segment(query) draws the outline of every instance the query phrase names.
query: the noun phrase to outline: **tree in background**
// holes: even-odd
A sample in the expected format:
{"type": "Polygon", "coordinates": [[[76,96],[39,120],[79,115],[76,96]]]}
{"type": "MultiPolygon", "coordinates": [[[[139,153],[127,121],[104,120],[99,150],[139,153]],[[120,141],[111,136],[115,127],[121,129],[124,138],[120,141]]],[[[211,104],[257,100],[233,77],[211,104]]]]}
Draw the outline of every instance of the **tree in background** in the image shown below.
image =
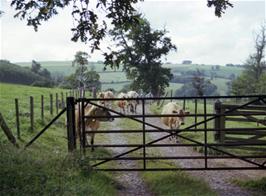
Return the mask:
{"type": "Polygon", "coordinates": [[[217,91],[217,86],[213,84],[212,84],[210,80],[205,78],[204,76],[204,72],[197,69],[197,71],[194,71],[193,76],[190,81],[184,83],[184,85],[179,89],[175,91],[175,96],[210,96],[219,95],[219,93],[217,91]]]}
{"type": "Polygon", "coordinates": [[[162,65],[161,57],[166,55],[172,50],[176,50],[176,46],[172,43],[170,38],[165,36],[167,30],[153,30],[149,23],[146,19],[142,19],[139,24],[131,28],[126,32],[122,29],[118,28],[114,29],[111,33],[117,45],[118,50],[116,51],[112,50],[110,53],[105,55],[105,65],[109,65],[113,68],[118,67],[122,65],[128,79],[132,79],[131,88],[137,90],[141,89],[145,92],[150,92],[154,95],[158,96],[163,93],[166,86],[169,86],[169,82],[172,77],[171,72],[169,68],[163,68],[162,65]]]}
{"type": "MultiPolygon", "coordinates": [[[[84,81],[83,81],[87,89],[88,89],[91,91],[94,87],[97,91],[101,90],[101,82],[98,80],[100,80],[100,76],[96,71],[92,70],[88,71],[86,67],[86,71],[84,73],[84,81]]],[[[79,72],[77,69],[74,73],[69,76],[65,77],[64,81],[60,84],[61,87],[66,88],[79,88],[80,82],[77,80],[79,72]]]]}
{"type": "Polygon", "coordinates": [[[197,70],[193,75],[192,81],[192,85],[195,91],[197,96],[201,96],[200,97],[204,95],[204,89],[206,88],[207,82],[206,82],[204,77],[203,72],[201,72],[198,68],[197,70]]]}
{"type": "Polygon", "coordinates": [[[74,76],[76,77],[75,79],[78,83],[78,87],[80,91],[80,96],[83,97],[84,95],[84,91],[86,87],[85,84],[86,84],[85,79],[86,81],[85,74],[86,70],[87,72],[87,65],[89,64],[88,60],[89,56],[88,53],[80,51],[79,51],[77,52],[76,53],[74,59],[72,63],[72,66],[76,67],[76,71],[74,76]]]}
{"type": "MultiPolygon", "coordinates": [[[[139,16],[133,6],[138,2],[143,0],[96,0],[94,1],[84,0],[32,0],[12,0],[11,5],[17,12],[14,16],[27,21],[27,25],[32,26],[36,32],[39,26],[44,22],[59,14],[59,10],[68,6],[72,6],[72,10],[71,13],[73,18],[74,26],[71,30],[73,32],[73,36],[71,40],[75,42],[79,40],[86,43],[91,42],[92,51],[99,48],[101,40],[105,37],[108,31],[114,27],[116,28],[120,28],[126,31],[131,27],[136,25],[138,23],[140,14],[139,16]]],[[[220,17],[228,7],[234,7],[228,0],[207,0],[207,7],[215,7],[215,15],[220,17]]]]}
{"type": "Polygon", "coordinates": [[[41,69],[41,64],[34,60],[32,60],[32,62],[31,71],[35,73],[39,74],[39,73],[41,69]]]}
{"type": "Polygon", "coordinates": [[[265,58],[266,36],[266,24],[264,23],[261,27],[259,33],[256,34],[255,43],[255,53],[250,55],[245,64],[245,69],[241,75],[235,79],[232,83],[232,89],[231,93],[235,95],[257,94],[263,93],[264,94],[266,93],[265,89],[266,83],[266,63],[265,58]]]}

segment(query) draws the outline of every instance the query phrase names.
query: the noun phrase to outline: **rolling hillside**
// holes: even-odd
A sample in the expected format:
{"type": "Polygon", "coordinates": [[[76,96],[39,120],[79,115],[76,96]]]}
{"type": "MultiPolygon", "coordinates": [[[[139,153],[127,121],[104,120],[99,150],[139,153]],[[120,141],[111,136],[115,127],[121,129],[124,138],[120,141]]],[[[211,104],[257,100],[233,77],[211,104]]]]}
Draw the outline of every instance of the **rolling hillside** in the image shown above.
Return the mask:
{"type": "MultiPolygon", "coordinates": [[[[212,81],[218,88],[218,92],[222,95],[226,95],[228,88],[226,84],[233,77],[237,77],[243,70],[243,68],[212,65],[201,65],[193,64],[189,65],[179,64],[165,64],[164,67],[171,68],[173,74],[177,76],[182,75],[188,74],[198,69],[204,72],[205,76],[209,78],[211,77],[211,75],[215,76],[212,81]]],[[[102,84],[102,89],[105,90],[109,88],[112,88],[118,91],[122,89],[124,85],[131,83],[126,77],[125,73],[123,73],[121,68],[117,70],[112,70],[111,68],[107,67],[106,71],[103,71],[104,65],[102,62],[91,62],[88,67],[95,70],[99,73],[102,84]]],[[[50,71],[53,75],[57,74],[64,75],[68,75],[74,72],[75,68],[72,65],[71,61],[44,61],[40,62],[42,66],[50,71]]],[[[167,90],[172,90],[174,91],[180,88],[184,84],[180,83],[175,83],[171,82],[167,90]]],[[[17,65],[26,66],[30,66],[32,62],[21,62],[17,65]]]]}
{"type": "Polygon", "coordinates": [[[30,85],[37,81],[39,82],[41,81],[45,81],[47,80],[43,77],[33,72],[28,68],[19,66],[8,61],[2,60],[0,60],[0,82],[12,83],[19,84],[23,84],[30,85]]]}

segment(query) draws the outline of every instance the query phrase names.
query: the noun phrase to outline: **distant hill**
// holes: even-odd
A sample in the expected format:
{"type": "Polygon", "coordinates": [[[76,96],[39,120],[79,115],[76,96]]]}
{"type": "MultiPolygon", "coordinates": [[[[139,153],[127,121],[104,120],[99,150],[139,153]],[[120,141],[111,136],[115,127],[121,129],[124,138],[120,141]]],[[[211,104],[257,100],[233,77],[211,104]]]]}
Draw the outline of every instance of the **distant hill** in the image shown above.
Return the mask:
{"type": "Polygon", "coordinates": [[[9,83],[22,84],[31,85],[35,83],[36,82],[40,83],[41,82],[47,82],[47,80],[39,75],[33,72],[28,68],[26,67],[22,67],[18,65],[11,63],[8,61],[4,60],[0,60],[0,82],[9,83]]]}
{"type": "MultiPolygon", "coordinates": [[[[170,68],[174,76],[173,80],[170,82],[170,86],[166,90],[175,90],[180,88],[183,84],[187,82],[191,82],[191,80],[187,80],[192,77],[194,72],[198,69],[203,72],[204,76],[212,81],[218,88],[220,95],[226,95],[228,89],[227,83],[238,76],[243,71],[243,67],[235,66],[208,65],[204,64],[188,64],[190,65],[180,64],[167,63],[162,66],[165,67],[170,68]]],[[[107,67],[106,71],[103,71],[104,66],[103,62],[89,62],[88,68],[93,69],[99,73],[102,84],[102,89],[104,90],[109,88],[113,88],[118,91],[122,89],[125,84],[129,84],[131,82],[126,78],[126,74],[122,71],[122,67],[116,70],[113,70],[109,67],[107,67]]],[[[75,67],[73,67],[71,61],[38,61],[44,69],[45,67],[53,75],[61,75],[65,76],[69,75],[75,71],[75,67]]],[[[19,62],[18,64],[22,66],[31,66],[31,62],[19,62]]]]}

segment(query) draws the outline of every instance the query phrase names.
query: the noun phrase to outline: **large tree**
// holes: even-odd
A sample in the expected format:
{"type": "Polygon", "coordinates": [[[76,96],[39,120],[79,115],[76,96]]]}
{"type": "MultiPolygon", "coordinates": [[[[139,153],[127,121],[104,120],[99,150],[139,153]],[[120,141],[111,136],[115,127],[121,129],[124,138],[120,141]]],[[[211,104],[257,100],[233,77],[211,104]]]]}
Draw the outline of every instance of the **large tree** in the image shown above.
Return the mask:
{"type": "MultiPolygon", "coordinates": [[[[126,31],[130,26],[134,26],[138,21],[139,17],[133,5],[143,0],[97,0],[93,1],[87,0],[12,0],[11,4],[17,11],[15,17],[22,19],[27,20],[27,25],[32,26],[37,31],[42,22],[46,21],[58,14],[60,10],[68,6],[72,6],[72,13],[74,26],[71,30],[73,33],[72,41],[76,41],[80,40],[83,42],[90,42],[92,50],[99,49],[100,42],[106,35],[109,29],[116,27],[122,28],[126,31]]],[[[228,7],[232,7],[232,4],[227,0],[207,0],[207,7],[214,7],[216,16],[220,17],[228,7]]]]}
{"type": "Polygon", "coordinates": [[[255,41],[255,52],[249,56],[249,57],[246,61],[245,65],[245,69],[241,75],[232,82],[232,94],[237,95],[251,94],[266,93],[264,86],[266,86],[266,76],[265,78],[266,72],[265,50],[266,46],[266,23],[264,23],[261,27],[259,32],[256,34],[255,41]]]}
{"type": "Polygon", "coordinates": [[[166,55],[172,50],[176,50],[176,46],[172,43],[170,38],[165,36],[167,30],[153,30],[149,23],[146,19],[141,19],[143,20],[139,23],[140,24],[130,28],[129,31],[124,31],[123,29],[117,28],[110,32],[113,37],[116,43],[117,51],[113,50],[108,54],[104,55],[106,56],[105,64],[111,66],[112,68],[120,66],[123,66],[123,70],[126,72],[127,78],[133,81],[131,85],[132,89],[141,89],[145,92],[151,92],[155,95],[159,95],[164,92],[164,88],[169,85],[169,82],[172,76],[170,69],[162,67],[161,57],[166,55]]]}

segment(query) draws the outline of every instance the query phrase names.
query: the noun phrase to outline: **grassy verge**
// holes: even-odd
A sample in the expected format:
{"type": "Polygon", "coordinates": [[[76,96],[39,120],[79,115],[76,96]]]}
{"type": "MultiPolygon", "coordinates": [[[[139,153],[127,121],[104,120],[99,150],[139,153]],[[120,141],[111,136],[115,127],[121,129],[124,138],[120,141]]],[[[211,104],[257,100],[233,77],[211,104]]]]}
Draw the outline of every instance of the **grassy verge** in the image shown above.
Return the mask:
{"type": "Polygon", "coordinates": [[[250,189],[250,190],[259,191],[265,195],[266,195],[266,177],[261,177],[263,178],[252,180],[234,180],[233,182],[238,185],[242,187],[250,189]]]}
{"type": "MultiPolygon", "coordinates": [[[[199,179],[193,177],[182,171],[165,171],[163,172],[142,172],[141,175],[147,184],[149,189],[153,194],[158,195],[180,195],[184,196],[189,195],[216,195],[216,193],[212,191],[208,184],[199,179]]],[[[165,161],[147,161],[147,167],[152,168],[169,168],[178,167],[169,160],[165,161]]],[[[125,119],[120,122],[119,126],[122,128],[131,129],[141,128],[139,127],[142,125],[132,120],[125,119]]],[[[127,137],[130,143],[142,143],[142,133],[137,133],[135,134],[127,134],[127,137]]],[[[157,152],[153,149],[150,151],[149,149],[149,154],[157,154],[161,152],[157,152]]],[[[134,152],[134,155],[138,155],[141,156],[140,152],[134,152]]],[[[142,167],[142,161],[139,161],[139,167],[142,167]]],[[[151,139],[146,136],[147,140],[151,139]]]]}
{"type": "Polygon", "coordinates": [[[0,195],[112,195],[116,193],[114,186],[115,182],[111,178],[111,176],[105,173],[92,172],[86,161],[78,153],[70,155],[62,154],[57,152],[33,149],[27,151],[14,149],[8,145],[1,145],[0,158],[0,165],[1,169],[0,174],[0,195]]]}

